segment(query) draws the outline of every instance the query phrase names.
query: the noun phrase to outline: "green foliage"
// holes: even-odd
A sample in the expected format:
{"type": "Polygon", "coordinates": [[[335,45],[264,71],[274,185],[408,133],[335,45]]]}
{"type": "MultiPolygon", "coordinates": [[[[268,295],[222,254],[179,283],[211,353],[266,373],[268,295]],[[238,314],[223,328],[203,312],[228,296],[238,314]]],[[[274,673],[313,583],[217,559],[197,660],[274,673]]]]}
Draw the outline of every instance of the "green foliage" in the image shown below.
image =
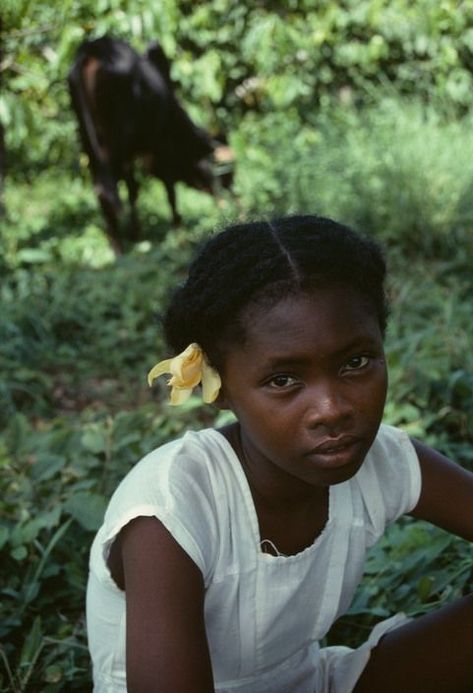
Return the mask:
{"type": "Polygon", "coordinates": [[[327,644],[339,644],[341,640],[347,645],[355,647],[361,644],[378,621],[401,611],[412,617],[421,615],[469,592],[471,588],[473,549],[470,545],[426,523],[406,518],[390,527],[384,536],[370,551],[365,566],[365,574],[349,610],[332,628],[327,637],[327,644]]]}
{"type": "Polygon", "coordinates": [[[461,245],[458,258],[448,261],[429,262],[410,260],[407,267],[397,268],[399,262],[404,265],[405,257],[392,253],[393,271],[399,272],[400,280],[392,282],[391,291],[393,313],[387,343],[390,372],[390,398],[385,412],[386,418],[396,425],[402,425],[411,434],[442,450],[473,471],[472,429],[471,414],[473,403],[473,360],[469,346],[471,335],[470,317],[473,289],[469,267],[472,255],[461,245]]]}
{"type": "MultiPolygon", "coordinates": [[[[34,690],[54,691],[84,689],[90,677],[84,634],[83,611],[88,552],[93,534],[101,524],[107,500],[119,481],[137,459],[158,445],[180,434],[195,421],[191,408],[177,420],[169,416],[167,407],[146,405],[137,410],[109,415],[104,411],[85,410],[80,417],[56,416],[53,421],[29,422],[21,413],[11,417],[4,433],[0,453],[1,486],[2,490],[0,540],[2,575],[9,576],[2,591],[0,638],[3,644],[0,651],[5,667],[2,690],[24,691],[29,680],[36,682],[34,690]]],[[[201,425],[210,423],[209,413],[201,412],[201,425]]]]}
{"type": "Polygon", "coordinates": [[[182,87],[182,94],[196,119],[214,130],[232,127],[248,112],[284,113],[293,108],[304,123],[310,120],[315,111],[336,101],[364,104],[377,102],[379,89],[394,85],[397,93],[420,96],[425,103],[434,103],[448,112],[467,113],[473,102],[473,5],[465,2],[426,0],[356,0],[309,2],[303,0],[272,4],[231,0],[208,0],[196,4],[187,0],[167,0],[155,4],[139,0],[69,0],[60,4],[26,0],[19,2],[8,0],[2,7],[4,30],[3,92],[0,102],[0,117],[6,126],[10,170],[20,173],[26,163],[31,171],[51,165],[71,167],[79,149],[70,146],[75,129],[66,88],[66,77],[78,45],[84,38],[110,33],[130,41],[138,50],[158,37],[173,62],[173,74],[182,87]]]}
{"type": "MultiPolygon", "coordinates": [[[[185,271],[189,255],[204,233],[218,218],[209,201],[191,192],[183,196],[190,228],[150,237],[114,262],[98,229],[83,238],[80,231],[80,209],[92,219],[93,213],[81,202],[87,195],[78,183],[64,186],[54,197],[50,192],[54,176],[37,180],[37,213],[21,215],[21,202],[31,195],[31,189],[18,186],[9,191],[8,200],[16,198],[13,217],[2,229],[9,248],[1,290],[0,343],[3,433],[0,437],[0,547],[4,589],[0,612],[3,671],[2,690],[19,691],[28,687],[47,691],[85,689],[91,676],[85,642],[83,612],[88,550],[109,496],[121,478],[144,453],[190,428],[212,425],[215,416],[212,407],[201,407],[197,398],[177,414],[163,403],[165,386],[160,385],[152,396],[145,386],[145,373],[163,351],[156,318],[168,290],[185,271]],[[53,231],[60,208],[65,210],[69,225],[58,223],[58,236],[42,232],[46,226],[53,231]],[[77,210],[72,199],[77,194],[77,210]]],[[[473,359],[470,348],[472,286],[470,269],[472,256],[465,244],[456,253],[450,243],[425,241],[432,256],[427,262],[421,240],[413,244],[400,232],[396,244],[396,208],[391,209],[380,235],[389,240],[391,264],[392,323],[387,340],[392,385],[385,420],[405,428],[473,469],[470,413],[473,403],[473,359]]],[[[408,522],[394,527],[371,552],[366,575],[351,610],[330,632],[328,642],[358,643],[378,619],[401,609],[413,615],[437,606],[467,589],[472,550],[463,542],[427,526],[408,522]]],[[[296,195],[297,176],[288,171],[288,186],[284,190],[258,140],[247,150],[266,163],[245,168],[252,185],[239,194],[241,208],[252,210],[263,164],[267,168],[264,210],[279,207],[278,194],[296,195]]],[[[305,167],[305,141],[296,157],[297,140],[288,139],[280,154],[305,167]]],[[[335,205],[336,174],[324,187],[335,205]]],[[[345,201],[357,200],[357,192],[346,188],[345,201]]],[[[144,217],[153,199],[145,194],[144,217]]],[[[443,239],[443,229],[432,229],[432,235],[443,239]]]]}
{"type": "MultiPolygon", "coordinates": [[[[473,147],[471,117],[464,115],[471,103],[471,7],[466,3],[395,0],[260,2],[168,0],[155,4],[139,0],[68,0],[60,5],[33,0],[9,1],[3,4],[4,54],[0,117],[6,125],[10,170],[5,189],[6,214],[0,225],[0,537],[2,598],[0,604],[0,689],[10,692],[87,690],[91,685],[83,616],[88,549],[109,497],[118,482],[144,453],[189,429],[223,422],[224,417],[194,398],[177,414],[165,404],[165,384],[148,391],[144,374],[164,352],[158,324],[168,291],[184,276],[190,255],[205,234],[226,219],[292,211],[325,213],[376,235],[387,247],[391,268],[392,321],[387,337],[391,389],[385,417],[472,469],[473,360],[471,341],[473,201],[470,176],[473,147]],[[96,36],[107,30],[125,38],[139,48],[158,36],[173,61],[173,73],[196,120],[214,128],[224,124],[238,159],[234,194],[219,202],[189,189],[179,190],[185,227],[170,232],[168,207],[159,181],[146,181],[139,201],[144,236],[116,260],[102,233],[103,222],[78,148],[64,81],[77,44],[89,33],[96,36]]],[[[377,620],[400,610],[416,616],[471,589],[471,547],[426,524],[406,520],[394,525],[369,554],[366,575],[349,613],[334,626],[327,641],[357,644],[377,620]]]]}
{"type": "Polygon", "coordinates": [[[471,227],[473,220],[472,174],[469,162],[473,154],[473,125],[470,118],[455,121],[442,119],[433,109],[422,106],[419,102],[387,98],[377,105],[358,110],[346,107],[329,108],[320,112],[307,125],[301,122],[296,112],[251,114],[245,118],[232,138],[241,175],[237,177],[237,190],[243,199],[248,213],[272,205],[278,210],[315,210],[342,219],[378,236],[387,244],[401,244],[407,253],[420,252],[425,256],[447,255],[462,244],[472,247],[471,227]]]}

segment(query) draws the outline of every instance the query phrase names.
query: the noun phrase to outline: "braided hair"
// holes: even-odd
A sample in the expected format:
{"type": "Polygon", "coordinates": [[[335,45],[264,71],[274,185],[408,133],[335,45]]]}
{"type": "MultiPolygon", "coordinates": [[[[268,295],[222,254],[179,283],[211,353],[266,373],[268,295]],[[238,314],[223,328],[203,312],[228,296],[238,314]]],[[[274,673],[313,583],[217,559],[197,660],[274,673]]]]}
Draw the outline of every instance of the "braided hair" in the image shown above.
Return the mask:
{"type": "Polygon", "coordinates": [[[386,268],[381,250],[373,241],[330,219],[312,215],[292,215],[265,221],[258,221],[232,225],[209,239],[191,264],[187,281],[174,292],[163,321],[166,340],[176,354],[193,342],[199,343],[213,366],[221,370],[226,348],[233,343],[243,344],[245,339],[245,311],[256,304],[263,304],[269,308],[284,298],[299,293],[308,293],[318,287],[343,284],[350,290],[358,290],[373,308],[383,334],[386,326],[388,310],[384,287],[386,268]]]}

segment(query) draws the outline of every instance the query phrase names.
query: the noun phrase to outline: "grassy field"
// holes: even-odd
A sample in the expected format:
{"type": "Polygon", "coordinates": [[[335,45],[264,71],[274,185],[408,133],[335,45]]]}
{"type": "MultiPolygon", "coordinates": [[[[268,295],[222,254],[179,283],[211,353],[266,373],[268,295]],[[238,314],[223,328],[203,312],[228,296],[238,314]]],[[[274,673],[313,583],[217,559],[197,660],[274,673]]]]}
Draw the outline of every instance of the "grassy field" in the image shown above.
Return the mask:
{"type": "MultiPolygon", "coordinates": [[[[213,424],[217,412],[193,398],[178,414],[167,406],[162,386],[149,392],[144,377],[163,351],[158,319],[169,289],[185,275],[188,259],[201,239],[228,219],[291,211],[308,211],[326,214],[373,234],[384,244],[389,258],[392,313],[387,345],[391,377],[385,421],[399,425],[472,469],[473,354],[471,350],[473,197],[471,193],[473,138],[470,121],[443,121],[412,103],[387,102],[360,114],[348,108],[317,116],[312,124],[299,127],[278,115],[246,119],[232,138],[238,162],[234,195],[219,202],[189,190],[179,189],[185,222],[179,230],[169,230],[169,213],[160,183],[147,180],[139,203],[144,237],[117,260],[108,248],[89,179],[57,171],[44,172],[29,180],[8,180],[5,197],[7,215],[1,224],[0,409],[0,533],[2,598],[0,608],[0,690],[13,691],[89,690],[90,680],[83,612],[88,550],[112,489],[143,453],[188,429],[213,424]]],[[[376,620],[401,609],[413,615],[427,611],[472,588],[472,551],[469,545],[423,523],[406,520],[396,523],[368,557],[366,575],[349,613],[334,626],[327,641],[357,644],[376,620]]]]}

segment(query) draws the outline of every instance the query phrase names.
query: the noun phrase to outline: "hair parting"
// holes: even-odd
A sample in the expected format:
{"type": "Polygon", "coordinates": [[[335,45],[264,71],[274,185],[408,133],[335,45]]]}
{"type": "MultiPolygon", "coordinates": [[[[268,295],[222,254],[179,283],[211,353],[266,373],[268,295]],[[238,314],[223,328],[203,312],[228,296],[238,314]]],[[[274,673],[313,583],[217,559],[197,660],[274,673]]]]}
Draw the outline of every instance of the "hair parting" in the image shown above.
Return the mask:
{"type": "Polygon", "coordinates": [[[378,245],[372,240],[330,219],[313,215],[292,215],[268,220],[234,224],[210,237],[192,262],[186,282],[177,289],[171,299],[163,321],[166,339],[173,353],[178,353],[194,342],[201,346],[213,367],[221,369],[227,347],[233,343],[243,344],[245,339],[245,315],[250,307],[262,304],[269,307],[291,295],[310,292],[327,285],[343,285],[362,294],[372,308],[384,333],[388,312],[384,283],[386,269],[383,255],[378,245]]]}

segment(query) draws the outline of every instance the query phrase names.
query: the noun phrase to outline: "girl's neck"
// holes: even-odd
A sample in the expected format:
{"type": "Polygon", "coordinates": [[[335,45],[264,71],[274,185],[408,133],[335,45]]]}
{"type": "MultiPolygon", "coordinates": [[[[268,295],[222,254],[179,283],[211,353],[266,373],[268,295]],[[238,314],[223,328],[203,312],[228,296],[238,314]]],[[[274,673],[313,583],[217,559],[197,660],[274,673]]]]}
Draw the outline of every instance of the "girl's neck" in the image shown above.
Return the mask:
{"type": "Polygon", "coordinates": [[[258,474],[258,466],[253,464],[246,451],[239,424],[235,423],[220,430],[230,443],[239,459],[251,492],[259,527],[262,551],[284,555],[294,555],[311,546],[327,524],[329,509],[329,487],[309,487],[296,479],[287,479],[288,475],[283,472],[276,474],[269,480],[265,474],[258,474]]]}
{"type": "Polygon", "coordinates": [[[260,465],[252,457],[241,431],[240,424],[237,422],[224,427],[220,431],[231,444],[239,460],[245,474],[255,502],[264,507],[288,511],[292,508],[300,509],[306,505],[312,509],[318,505],[325,506],[328,495],[328,487],[311,486],[288,474],[284,470],[279,470],[274,466],[269,470],[267,465],[260,465]]]}

